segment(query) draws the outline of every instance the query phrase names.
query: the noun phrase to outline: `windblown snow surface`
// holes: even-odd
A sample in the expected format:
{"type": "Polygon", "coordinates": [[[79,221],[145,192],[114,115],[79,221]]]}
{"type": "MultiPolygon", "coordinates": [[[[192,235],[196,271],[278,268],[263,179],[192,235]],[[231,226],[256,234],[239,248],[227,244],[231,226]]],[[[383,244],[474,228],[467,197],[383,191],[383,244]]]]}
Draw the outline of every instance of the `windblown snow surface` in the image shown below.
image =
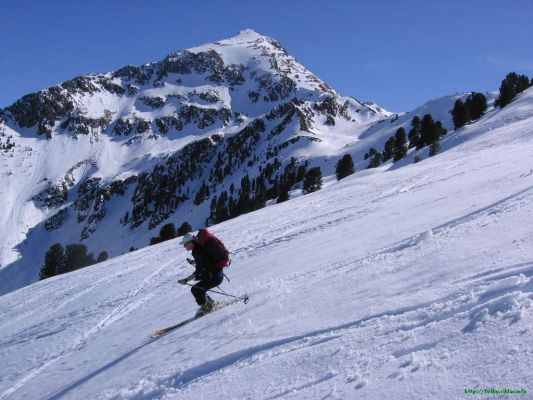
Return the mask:
{"type": "Polygon", "coordinates": [[[133,252],[76,272],[46,280],[0,297],[0,399],[323,399],[414,399],[507,398],[511,395],[466,395],[467,389],[526,390],[531,397],[533,375],[533,93],[531,89],[506,108],[490,112],[480,120],[446,137],[439,155],[392,170],[389,163],[379,169],[363,171],[337,182],[330,178],[322,190],[211,227],[235,253],[222,288],[232,294],[250,294],[250,303],[229,306],[150,342],[146,336],[156,329],[190,318],[197,308],[188,289],[175,282],[191,272],[184,259],[188,256],[175,240],[133,252]]]}

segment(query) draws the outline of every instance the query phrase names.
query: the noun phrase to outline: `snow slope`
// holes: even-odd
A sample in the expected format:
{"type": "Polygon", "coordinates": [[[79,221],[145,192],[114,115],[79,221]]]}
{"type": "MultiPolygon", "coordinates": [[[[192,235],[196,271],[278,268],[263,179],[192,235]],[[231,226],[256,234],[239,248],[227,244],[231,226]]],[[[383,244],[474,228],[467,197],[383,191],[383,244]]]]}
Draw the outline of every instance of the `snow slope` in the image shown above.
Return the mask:
{"type": "Polygon", "coordinates": [[[533,89],[529,89],[512,104],[450,135],[443,154],[387,172],[388,166],[355,174],[318,192],[248,214],[212,227],[235,253],[223,289],[235,294],[250,293],[250,303],[230,306],[151,342],[145,339],[151,331],[190,317],[196,307],[188,290],[176,284],[176,280],[191,272],[185,261],[187,254],[173,241],[140,250],[76,272],[46,280],[0,297],[0,399],[216,399],[272,399],[363,398],[367,399],[464,398],[466,389],[516,389],[533,390],[533,254],[531,243],[533,236],[533,89]]]}

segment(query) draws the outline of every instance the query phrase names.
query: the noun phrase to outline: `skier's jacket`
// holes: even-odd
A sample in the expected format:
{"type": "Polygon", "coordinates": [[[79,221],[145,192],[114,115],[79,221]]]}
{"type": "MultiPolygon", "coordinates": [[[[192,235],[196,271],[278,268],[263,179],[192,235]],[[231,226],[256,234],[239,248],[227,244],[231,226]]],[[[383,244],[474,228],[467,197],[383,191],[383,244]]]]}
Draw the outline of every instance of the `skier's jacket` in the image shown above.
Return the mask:
{"type": "Polygon", "coordinates": [[[197,235],[197,243],[200,245],[195,247],[192,254],[196,263],[197,273],[203,276],[205,272],[217,273],[230,264],[229,252],[221,241],[212,233],[208,229],[204,228],[199,231],[197,235]]]}

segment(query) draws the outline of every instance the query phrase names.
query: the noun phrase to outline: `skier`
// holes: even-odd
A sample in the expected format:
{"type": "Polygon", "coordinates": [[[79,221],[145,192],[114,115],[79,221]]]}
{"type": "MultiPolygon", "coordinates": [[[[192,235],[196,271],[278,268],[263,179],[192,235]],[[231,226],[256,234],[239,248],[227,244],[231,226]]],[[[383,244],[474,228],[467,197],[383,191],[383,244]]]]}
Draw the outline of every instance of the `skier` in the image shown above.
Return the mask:
{"type": "Polygon", "coordinates": [[[185,286],[190,280],[195,280],[200,281],[192,287],[191,291],[197,303],[200,307],[197,314],[200,315],[208,313],[212,311],[215,304],[214,300],[207,295],[206,291],[220,285],[223,281],[224,275],[221,263],[227,262],[228,254],[221,255],[222,252],[227,252],[222,243],[208,231],[206,229],[199,232],[199,237],[205,231],[210,238],[214,238],[217,240],[207,240],[202,243],[196,236],[191,233],[185,234],[180,243],[188,251],[192,251],[193,260],[188,258],[187,260],[191,265],[195,266],[195,272],[189,276],[177,282],[185,286]],[[223,260],[220,259],[222,255],[223,260]]]}

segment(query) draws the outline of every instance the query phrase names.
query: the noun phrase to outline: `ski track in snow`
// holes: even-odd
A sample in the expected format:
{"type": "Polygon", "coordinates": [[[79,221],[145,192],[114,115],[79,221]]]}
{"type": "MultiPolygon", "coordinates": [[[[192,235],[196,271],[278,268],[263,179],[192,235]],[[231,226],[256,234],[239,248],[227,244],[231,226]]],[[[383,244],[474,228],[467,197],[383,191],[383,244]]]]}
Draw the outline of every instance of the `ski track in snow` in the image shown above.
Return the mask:
{"type": "MultiPolygon", "coordinates": [[[[202,381],[215,375],[232,374],[232,369],[249,368],[266,357],[271,359],[295,351],[305,351],[310,347],[323,344],[353,335],[352,331],[365,327],[392,324],[392,329],[383,331],[383,335],[394,335],[400,332],[409,332],[458,319],[466,322],[461,333],[472,333],[486,322],[488,318],[497,314],[514,324],[520,320],[522,311],[533,307],[533,261],[514,266],[500,267],[484,274],[468,277],[462,281],[469,283],[467,290],[461,290],[450,295],[410,306],[388,310],[346,323],[264,343],[234,352],[162,378],[148,378],[150,385],[146,385],[146,379],[127,389],[135,395],[116,398],[137,398],[139,387],[155,387],[148,394],[152,398],[165,398],[169,395],[179,396],[182,390],[196,383],[201,385],[202,381]]],[[[531,201],[532,188],[528,188],[492,204],[433,228],[429,232],[416,235],[384,249],[371,256],[358,259],[349,259],[330,265],[323,265],[311,271],[287,275],[284,278],[303,287],[313,286],[309,279],[321,280],[325,275],[342,274],[353,271],[374,260],[386,257],[396,257],[395,253],[404,252],[430,239],[439,240],[432,236],[448,234],[460,225],[474,223],[486,216],[493,216],[510,210],[527,199],[531,201]],[[297,282],[306,277],[306,282],[297,282]]],[[[390,379],[403,379],[405,371],[416,372],[423,366],[422,353],[434,350],[443,340],[438,340],[409,347],[403,347],[391,352],[392,358],[400,360],[398,371],[389,375],[390,379]]],[[[264,398],[274,399],[309,388],[327,381],[333,377],[327,376],[264,398]]],[[[267,294],[280,284],[274,280],[264,288],[253,293],[253,298],[262,297],[272,300],[277,293],[267,294]]],[[[355,378],[357,390],[365,386],[365,382],[355,378]]],[[[257,307],[267,303],[263,301],[257,307]]]]}
{"type": "MultiPolygon", "coordinates": [[[[233,373],[224,369],[233,368],[240,369],[251,367],[266,357],[273,358],[292,352],[327,343],[350,335],[350,331],[388,320],[395,320],[406,316],[414,322],[408,325],[403,325],[383,334],[388,335],[401,331],[410,331],[454,318],[469,318],[469,323],[464,327],[463,332],[471,332],[479,326],[487,316],[498,313],[508,313],[503,316],[514,324],[519,318],[519,311],[513,311],[514,301],[519,301],[521,297],[529,300],[529,308],[533,302],[533,266],[533,261],[517,275],[508,274],[498,282],[487,287],[487,282],[496,278],[492,277],[477,284],[481,287],[476,299],[472,299],[468,294],[460,293],[411,306],[378,313],[341,325],[313,331],[300,335],[275,340],[240,350],[209,361],[197,366],[151,382],[158,389],[149,393],[150,398],[165,398],[168,393],[179,395],[179,391],[195,383],[201,384],[202,380],[216,374],[233,373]]],[[[413,366],[413,354],[433,350],[440,342],[436,341],[397,350],[391,353],[394,358],[403,360],[399,366],[400,370],[408,368],[414,373],[420,366],[413,366]]],[[[296,392],[328,380],[329,376],[264,399],[272,399],[282,397],[290,392],[296,392]]],[[[401,377],[401,370],[389,376],[389,378],[401,377]]],[[[142,386],[146,385],[145,381],[138,383],[142,386]]],[[[130,388],[133,392],[137,393],[136,389],[130,388]]],[[[132,398],[138,398],[135,394],[132,398]]]]}
{"type": "MultiPolygon", "coordinates": [[[[143,301],[143,299],[135,303],[131,303],[131,300],[141,292],[147,283],[160,273],[164,269],[172,263],[170,262],[161,267],[146,278],[122,300],[122,304],[115,308],[91,329],[84,333],[80,339],[73,345],[57,356],[47,361],[39,367],[32,371],[1,395],[0,400],[4,400],[14,393],[32,379],[43,371],[64,358],[69,356],[82,348],[89,337],[117,321],[138,307],[143,301]]],[[[108,281],[111,279],[103,279],[91,287],[94,287],[100,283],[108,281]]],[[[84,294],[91,290],[89,288],[84,294]]]]}
{"type": "MultiPolygon", "coordinates": [[[[111,275],[106,275],[105,277],[101,278],[95,282],[91,282],[89,285],[85,282],[74,287],[70,287],[57,298],[61,302],[53,308],[54,313],[58,311],[86,295],[102,284],[114,281],[116,278],[135,271],[144,268],[144,264],[139,267],[132,268],[127,271],[121,271],[111,275]]],[[[41,297],[35,297],[25,304],[25,306],[31,305],[32,310],[24,314],[16,313],[16,316],[6,322],[3,326],[4,327],[17,323],[22,320],[27,319],[28,316],[44,311],[48,306],[43,302],[41,297]]]]}
{"type": "Polygon", "coordinates": [[[533,186],[532,186],[513,194],[489,205],[476,210],[466,215],[445,223],[436,227],[388,247],[378,252],[378,254],[400,251],[408,247],[415,246],[433,235],[450,229],[456,226],[477,218],[482,215],[491,215],[501,213],[507,208],[520,201],[530,197],[533,192],[533,186]]]}

